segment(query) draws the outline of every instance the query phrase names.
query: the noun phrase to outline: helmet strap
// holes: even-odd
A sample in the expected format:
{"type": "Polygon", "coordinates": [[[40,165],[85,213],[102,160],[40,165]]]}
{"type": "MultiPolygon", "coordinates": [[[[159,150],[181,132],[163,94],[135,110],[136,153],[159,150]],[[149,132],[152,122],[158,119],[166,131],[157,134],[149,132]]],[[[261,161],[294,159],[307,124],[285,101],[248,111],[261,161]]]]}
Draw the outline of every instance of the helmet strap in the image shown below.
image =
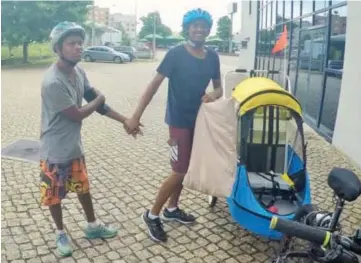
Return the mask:
{"type": "Polygon", "coordinates": [[[75,67],[76,66],[78,62],[74,62],[66,58],[65,57],[62,52],[60,49],[59,57],[62,61],[67,62],[65,63],[72,67],[75,67]]]}

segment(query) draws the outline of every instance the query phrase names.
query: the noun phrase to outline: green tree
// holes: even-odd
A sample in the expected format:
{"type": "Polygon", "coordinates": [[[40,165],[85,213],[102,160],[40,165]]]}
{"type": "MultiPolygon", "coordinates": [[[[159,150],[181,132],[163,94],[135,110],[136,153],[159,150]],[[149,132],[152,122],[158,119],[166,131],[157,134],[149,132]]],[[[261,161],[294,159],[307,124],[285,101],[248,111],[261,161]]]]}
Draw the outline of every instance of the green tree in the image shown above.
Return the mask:
{"type": "Polygon", "coordinates": [[[225,40],[229,40],[230,36],[230,32],[231,22],[230,18],[228,16],[224,16],[220,18],[219,19],[217,22],[217,35],[220,39],[225,40]]]}
{"type": "Polygon", "coordinates": [[[11,47],[22,45],[23,47],[23,60],[26,64],[28,60],[28,45],[34,41],[41,42],[47,40],[53,26],[62,21],[72,21],[80,23],[84,23],[87,12],[87,5],[91,4],[91,1],[10,1],[1,1],[2,15],[2,23],[1,27],[2,33],[2,42],[7,44],[11,47]]]}
{"type": "Polygon", "coordinates": [[[139,19],[142,21],[143,25],[139,33],[139,38],[141,39],[145,37],[145,36],[149,34],[153,34],[154,25],[154,21],[155,19],[156,29],[156,34],[158,34],[164,37],[166,37],[172,35],[172,32],[170,28],[163,24],[162,23],[159,12],[152,12],[147,14],[147,16],[144,16],[139,19]]]}

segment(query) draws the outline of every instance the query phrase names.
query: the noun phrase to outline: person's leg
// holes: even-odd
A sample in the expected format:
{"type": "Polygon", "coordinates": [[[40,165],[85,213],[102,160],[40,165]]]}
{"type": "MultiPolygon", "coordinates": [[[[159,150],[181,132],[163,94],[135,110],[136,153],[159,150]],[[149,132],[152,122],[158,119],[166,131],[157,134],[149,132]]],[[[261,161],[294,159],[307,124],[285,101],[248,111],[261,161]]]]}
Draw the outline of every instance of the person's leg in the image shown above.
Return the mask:
{"type": "Polygon", "coordinates": [[[91,223],[96,221],[93,205],[91,197],[90,192],[88,192],[86,193],[77,195],[80,202],[85,213],[87,220],[88,223],[91,223]]]}
{"type": "Polygon", "coordinates": [[[89,183],[87,171],[84,157],[74,160],[73,159],[71,170],[71,175],[68,182],[68,187],[70,191],[76,192],[79,200],[81,204],[87,219],[88,224],[85,230],[86,237],[90,239],[95,238],[111,238],[117,235],[118,231],[97,221],[95,216],[92,199],[89,190],[89,183]]]}
{"type": "Polygon", "coordinates": [[[175,172],[172,172],[170,176],[164,181],[159,190],[154,204],[151,210],[150,209],[151,214],[155,216],[159,216],[161,210],[164,205],[171,196],[175,190],[178,190],[179,186],[180,184],[181,186],[184,176],[184,174],[179,174],[175,172]]]}
{"type": "Polygon", "coordinates": [[[67,164],[51,164],[42,160],[40,164],[41,171],[40,175],[41,179],[41,204],[49,207],[49,209],[57,229],[56,234],[56,242],[57,250],[60,256],[68,256],[72,254],[72,249],[70,241],[67,235],[64,230],[62,213],[61,200],[65,197],[66,193],[66,182],[69,175],[67,167],[67,164]]]}
{"type": "Polygon", "coordinates": [[[62,210],[61,205],[59,202],[58,204],[50,205],[49,208],[51,215],[56,226],[57,230],[62,231],[63,229],[63,223],[62,210]]]}
{"type": "MultiPolygon", "coordinates": [[[[174,194],[173,202],[177,202],[182,186],[183,179],[187,169],[188,169],[190,148],[190,139],[191,137],[188,130],[184,129],[169,128],[170,136],[169,144],[171,147],[170,151],[171,157],[172,173],[163,183],[159,190],[154,204],[151,210],[144,213],[142,217],[145,223],[147,224],[149,233],[152,239],[156,241],[166,241],[167,237],[160,222],[159,215],[162,208],[170,197],[174,194]]],[[[176,207],[171,211],[185,215],[185,213],[176,207]]],[[[173,217],[168,219],[173,220],[173,217]]]]}
{"type": "Polygon", "coordinates": [[[166,208],[171,209],[178,207],[179,200],[181,192],[183,188],[183,184],[182,183],[184,178],[184,174],[178,176],[181,177],[182,177],[182,182],[176,185],[176,188],[175,186],[174,190],[169,199],[168,206],[168,207],[166,208]]]}
{"type": "Polygon", "coordinates": [[[191,153],[193,141],[193,136],[194,134],[193,129],[177,129],[171,128],[170,132],[174,137],[178,138],[178,158],[173,158],[171,161],[173,170],[179,171],[178,175],[179,175],[181,181],[174,189],[169,199],[168,208],[172,209],[178,207],[179,200],[181,192],[183,188],[183,184],[184,177],[188,169],[191,153]]]}

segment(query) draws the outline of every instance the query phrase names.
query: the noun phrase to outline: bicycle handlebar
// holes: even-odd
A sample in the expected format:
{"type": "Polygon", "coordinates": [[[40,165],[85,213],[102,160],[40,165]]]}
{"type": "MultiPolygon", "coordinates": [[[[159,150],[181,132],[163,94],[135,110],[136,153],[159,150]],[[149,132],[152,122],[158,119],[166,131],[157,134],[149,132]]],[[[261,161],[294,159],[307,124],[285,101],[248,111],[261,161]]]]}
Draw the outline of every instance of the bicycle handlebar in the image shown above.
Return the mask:
{"type": "Polygon", "coordinates": [[[338,244],[342,245],[346,249],[355,253],[361,255],[361,246],[352,240],[350,238],[338,235],[333,235],[328,231],[320,228],[314,227],[300,223],[295,221],[287,220],[274,216],[273,217],[270,224],[270,228],[286,234],[290,236],[294,236],[299,238],[305,240],[321,245],[324,247],[328,246],[333,240],[338,244]]]}
{"type": "Polygon", "coordinates": [[[331,237],[331,233],[322,229],[309,226],[295,221],[287,220],[274,216],[273,216],[270,224],[270,228],[286,234],[290,236],[295,236],[302,239],[315,243],[319,244],[325,247],[329,244],[331,237]]]}

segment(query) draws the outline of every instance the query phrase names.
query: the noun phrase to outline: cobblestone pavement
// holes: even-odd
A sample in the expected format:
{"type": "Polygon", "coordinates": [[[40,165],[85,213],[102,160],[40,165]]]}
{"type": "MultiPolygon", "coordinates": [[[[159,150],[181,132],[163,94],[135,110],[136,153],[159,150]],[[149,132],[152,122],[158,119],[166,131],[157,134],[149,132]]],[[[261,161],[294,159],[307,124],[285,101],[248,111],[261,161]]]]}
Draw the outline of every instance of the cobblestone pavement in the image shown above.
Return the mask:
{"type": "MultiPolygon", "coordinates": [[[[164,245],[153,243],[148,237],[139,215],[152,204],[159,185],[169,172],[167,145],[166,147],[167,129],[163,122],[166,93],[166,82],[150,104],[143,118],[145,136],[135,141],[124,133],[121,125],[96,114],[84,121],[83,137],[96,213],[99,218],[120,228],[120,233],[116,238],[105,241],[101,240],[90,241],[84,238],[82,230],[85,224],[84,216],[74,194],[64,201],[64,220],[73,242],[75,251],[72,257],[61,259],[56,255],[52,221],[48,210],[39,206],[38,165],[21,161],[2,159],[1,192],[2,262],[20,263],[25,262],[76,262],[80,263],[95,262],[114,262],[118,263],[145,262],[157,263],[166,262],[172,263],[221,262],[266,262],[277,243],[258,238],[245,231],[232,221],[223,199],[212,211],[208,207],[205,195],[185,190],[181,201],[184,208],[198,216],[197,224],[190,226],[182,226],[176,223],[165,225],[171,239],[164,245]]],[[[44,68],[36,69],[22,69],[2,70],[2,147],[20,138],[38,138],[39,132],[40,100],[40,85],[44,68]]],[[[93,85],[103,91],[107,98],[109,104],[123,113],[128,114],[133,110],[140,94],[154,73],[155,63],[136,63],[120,65],[105,63],[83,64],[93,85]]],[[[327,209],[333,206],[332,195],[327,186],[326,175],[333,165],[351,168],[361,174],[349,161],[311,131],[307,135],[309,142],[308,155],[314,201],[327,209]]],[[[347,206],[342,218],[347,233],[351,231],[361,222],[361,200],[347,206]]]]}

